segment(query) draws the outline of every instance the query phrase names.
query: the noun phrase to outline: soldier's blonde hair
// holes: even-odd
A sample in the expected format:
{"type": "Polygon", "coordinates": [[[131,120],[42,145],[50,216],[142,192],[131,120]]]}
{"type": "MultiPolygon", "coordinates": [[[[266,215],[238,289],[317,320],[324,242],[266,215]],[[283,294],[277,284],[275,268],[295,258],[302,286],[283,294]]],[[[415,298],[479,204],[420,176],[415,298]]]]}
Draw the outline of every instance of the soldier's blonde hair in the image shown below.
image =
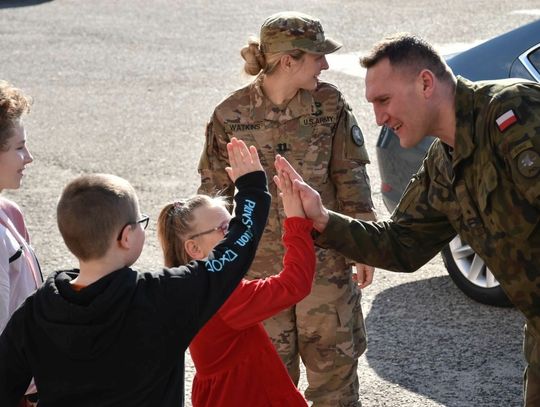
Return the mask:
{"type": "Polygon", "coordinates": [[[253,76],[257,75],[262,71],[263,74],[271,74],[277,67],[282,56],[286,55],[290,55],[293,59],[298,60],[302,58],[306,52],[298,49],[283,52],[263,53],[261,50],[259,39],[252,37],[248,41],[248,45],[242,48],[240,52],[243,59],[246,61],[244,65],[244,71],[248,74],[253,76]]]}
{"type": "Polygon", "coordinates": [[[195,219],[194,212],[197,208],[204,207],[209,207],[213,205],[221,205],[226,208],[229,206],[226,198],[221,196],[211,197],[204,195],[196,195],[184,201],[175,201],[164,206],[161,211],[158,218],[157,229],[158,237],[163,253],[165,267],[176,267],[188,263],[191,259],[185,250],[184,244],[187,239],[194,231],[195,219]]]}

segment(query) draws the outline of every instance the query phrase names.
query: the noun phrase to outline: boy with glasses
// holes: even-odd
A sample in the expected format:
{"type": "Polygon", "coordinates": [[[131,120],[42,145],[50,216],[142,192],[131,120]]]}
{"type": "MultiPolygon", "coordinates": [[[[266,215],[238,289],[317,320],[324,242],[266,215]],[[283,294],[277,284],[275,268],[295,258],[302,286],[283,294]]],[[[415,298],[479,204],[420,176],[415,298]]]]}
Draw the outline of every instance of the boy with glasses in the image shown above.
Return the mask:
{"type": "Polygon", "coordinates": [[[16,406],[33,376],[40,391],[40,406],[183,406],[184,352],[193,337],[223,304],[250,266],[266,222],[270,201],[266,179],[255,149],[248,149],[244,143],[233,139],[227,148],[232,162],[228,171],[238,190],[235,197],[236,211],[227,235],[206,258],[180,267],[164,269],[156,273],[140,273],[130,268],[142,251],[148,217],[141,215],[135,190],[125,179],[106,174],[84,175],[69,183],[61,194],[57,210],[58,225],[66,245],[79,261],[80,269],[53,273],[44,284],[12,317],[0,339],[0,406],[16,406]],[[213,272],[209,265],[220,261],[220,272],[213,272]],[[249,227],[242,221],[247,215],[251,220],[249,227]]]}

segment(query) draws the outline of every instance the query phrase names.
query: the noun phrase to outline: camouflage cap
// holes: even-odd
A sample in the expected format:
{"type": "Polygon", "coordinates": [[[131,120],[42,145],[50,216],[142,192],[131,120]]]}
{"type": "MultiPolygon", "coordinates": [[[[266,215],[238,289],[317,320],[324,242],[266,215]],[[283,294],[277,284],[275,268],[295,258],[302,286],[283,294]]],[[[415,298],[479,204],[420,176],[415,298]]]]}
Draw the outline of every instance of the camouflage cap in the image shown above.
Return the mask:
{"type": "Polygon", "coordinates": [[[329,54],[341,48],[341,44],[329,38],[325,38],[324,32],[321,24],[318,19],[302,13],[289,11],[277,13],[267,18],[263,24],[260,31],[260,37],[261,51],[265,53],[272,52],[282,52],[297,49],[311,53],[320,54],[329,54]]]}

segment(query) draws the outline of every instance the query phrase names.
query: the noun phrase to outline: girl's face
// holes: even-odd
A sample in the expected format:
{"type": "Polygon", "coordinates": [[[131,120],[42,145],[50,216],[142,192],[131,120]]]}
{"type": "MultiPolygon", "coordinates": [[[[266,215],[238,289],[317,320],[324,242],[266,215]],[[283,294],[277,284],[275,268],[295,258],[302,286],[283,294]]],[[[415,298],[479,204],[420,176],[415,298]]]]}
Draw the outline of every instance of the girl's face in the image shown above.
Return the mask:
{"type": "Polygon", "coordinates": [[[202,206],[194,210],[193,214],[195,219],[193,224],[192,231],[188,239],[195,241],[200,250],[200,256],[197,260],[207,257],[212,250],[224,237],[227,232],[229,223],[232,217],[225,207],[217,203],[210,206],[202,206]]]}
{"type": "Polygon", "coordinates": [[[3,150],[0,151],[0,190],[7,189],[17,189],[20,187],[26,165],[32,162],[33,158],[28,149],[26,143],[26,133],[23,124],[19,121],[11,128],[7,130],[9,136],[3,150]]]}
{"type": "Polygon", "coordinates": [[[318,77],[323,70],[327,70],[329,67],[325,55],[321,55],[309,53],[305,53],[300,60],[294,61],[295,67],[292,72],[292,76],[291,80],[295,83],[299,89],[304,89],[310,91],[312,91],[316,89],[319,83],[319,79],[318,77]]]}

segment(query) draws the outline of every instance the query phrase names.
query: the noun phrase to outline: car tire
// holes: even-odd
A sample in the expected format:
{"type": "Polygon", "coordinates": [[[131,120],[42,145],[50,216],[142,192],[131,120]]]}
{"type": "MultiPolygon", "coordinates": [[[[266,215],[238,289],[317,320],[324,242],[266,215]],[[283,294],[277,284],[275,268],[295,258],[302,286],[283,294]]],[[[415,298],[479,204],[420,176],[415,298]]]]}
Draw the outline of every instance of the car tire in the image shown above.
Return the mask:
{"type": "Polygon", "coordinates": [[[469,245],[462,241],[460,237],[456,236],[448,245],[444,247],[441,253],[444,263],[450,276],[459,289],[474,300],[484,304],[502,307],[511,307],[513,306],[495,278],[486,266],[483,261],[472,249],[469,245]]]}

